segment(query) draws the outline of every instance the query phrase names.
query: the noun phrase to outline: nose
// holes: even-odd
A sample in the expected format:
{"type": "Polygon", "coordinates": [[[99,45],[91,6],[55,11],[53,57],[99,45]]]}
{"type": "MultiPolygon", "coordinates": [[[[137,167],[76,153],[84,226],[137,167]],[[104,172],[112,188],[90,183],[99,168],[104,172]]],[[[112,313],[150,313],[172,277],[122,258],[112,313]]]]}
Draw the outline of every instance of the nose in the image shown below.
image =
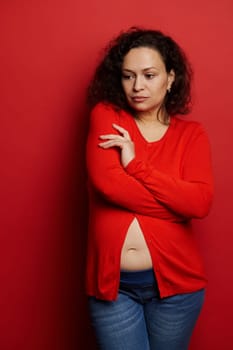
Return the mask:
{"type": "Polygon", "coordinates": [[[135,78],[134,83],[133,89],[136,91],[140,91],[144,89],[143,80],[142,78],[138,76],[138,77],[135,78]]]}

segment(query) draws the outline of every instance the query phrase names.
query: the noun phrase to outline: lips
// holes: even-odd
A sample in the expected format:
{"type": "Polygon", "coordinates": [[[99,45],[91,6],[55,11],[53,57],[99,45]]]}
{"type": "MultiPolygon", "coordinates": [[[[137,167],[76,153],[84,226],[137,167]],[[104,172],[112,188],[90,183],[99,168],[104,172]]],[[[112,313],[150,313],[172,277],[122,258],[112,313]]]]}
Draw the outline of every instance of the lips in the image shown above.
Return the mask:
{"type": "Polygon", "coordinates": [[[137,103],[142,102],[143,102],[148,98],[144,96],[133,96],[131,97],[134,102],[139,102],[137,103]]]}

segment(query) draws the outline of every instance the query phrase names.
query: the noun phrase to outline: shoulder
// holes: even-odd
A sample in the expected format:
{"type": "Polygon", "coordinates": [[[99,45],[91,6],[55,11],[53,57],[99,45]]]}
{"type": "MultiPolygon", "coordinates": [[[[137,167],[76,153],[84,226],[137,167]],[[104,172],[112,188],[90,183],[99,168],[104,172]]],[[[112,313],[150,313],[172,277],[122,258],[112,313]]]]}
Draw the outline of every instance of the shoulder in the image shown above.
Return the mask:
{"type": "Polygon", "coordinates": [[[101,102],[100,102],[94,106],[91,111],[91,116],[94,115],[117,115],[119,113],[116,107],[115,108],[112,104],[101,102]]]}
{"type": "Polygon", "coordinates": [[[118,123],[126,122],[127,119],[132,119],[132,118],[128,113],[124,111],[119,109],[113,105],[108,103],[101,102],[96,105],[93,108],[90,113],[91,124],[96,122],[101,124],[118,123]]]}
{"type": "Polygon", "coordinates": [[[90,119],[92,123],[96,122],[101,123],[105,123],[109,121],[112,122],[116,122],[118,118],[118,113],[116,109],[113,105],[101,102],[94,106],[90,112],[90,119]]]}
{"type": "Polygon", "coordinates": [[[209,148],[210,146],[209,138],[208,133],[207,133],[203,124],[198,121],[194,120],[193,116],[190,114],[186,120],[185,117],[179,116],[174,116],[171,124],[174,138],[179,139],[179,142],[184,145],[185,148],[189,147],[188,148],[198,144],[199,145],[203,145],[200,147],[205,147],[207,144],[209,148]]]}
{"type": "Polygon", "coordinates": [[[185,119],[184,117],[180,116],[176,116],[172,117],[172,124],[174,132],[176,132],[187,136],[188,137],[194,137],[201,134],[205,134],[206,132],[203,125],[199,122],[192,119],[192,116],[189,116],[189,119],[185,119]]]}

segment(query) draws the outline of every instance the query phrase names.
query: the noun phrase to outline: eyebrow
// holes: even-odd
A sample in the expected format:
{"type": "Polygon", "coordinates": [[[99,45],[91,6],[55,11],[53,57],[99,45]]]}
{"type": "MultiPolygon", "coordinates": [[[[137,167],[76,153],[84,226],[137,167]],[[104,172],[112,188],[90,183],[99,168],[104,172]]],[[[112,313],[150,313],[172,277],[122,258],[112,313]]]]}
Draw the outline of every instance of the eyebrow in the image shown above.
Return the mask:
{"type": "MultiPolygon", "coordinates": [[[[151,66],[153,67],[148,67],[143,69],[143,72],[153,69],[157,70],[158,72],[159,69],[155,67],[151,66]]],[[[127,68],[124,68],[121,70],[130,72],[134,73],[134,71],[127,68]]]]}

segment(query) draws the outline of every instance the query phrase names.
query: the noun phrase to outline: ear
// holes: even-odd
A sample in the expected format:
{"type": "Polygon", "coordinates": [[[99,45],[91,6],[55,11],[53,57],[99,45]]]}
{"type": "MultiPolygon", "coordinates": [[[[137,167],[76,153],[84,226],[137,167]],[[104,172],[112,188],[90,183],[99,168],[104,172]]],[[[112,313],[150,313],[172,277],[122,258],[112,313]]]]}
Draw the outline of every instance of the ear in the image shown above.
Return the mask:
{"type": "Polygon", "coordinates": [[[167,90],[168,91],[170,92],[171,88],[172,85],[175,80],[175,71],[173,69],[168,73],[168,77],[167,90]]]}

